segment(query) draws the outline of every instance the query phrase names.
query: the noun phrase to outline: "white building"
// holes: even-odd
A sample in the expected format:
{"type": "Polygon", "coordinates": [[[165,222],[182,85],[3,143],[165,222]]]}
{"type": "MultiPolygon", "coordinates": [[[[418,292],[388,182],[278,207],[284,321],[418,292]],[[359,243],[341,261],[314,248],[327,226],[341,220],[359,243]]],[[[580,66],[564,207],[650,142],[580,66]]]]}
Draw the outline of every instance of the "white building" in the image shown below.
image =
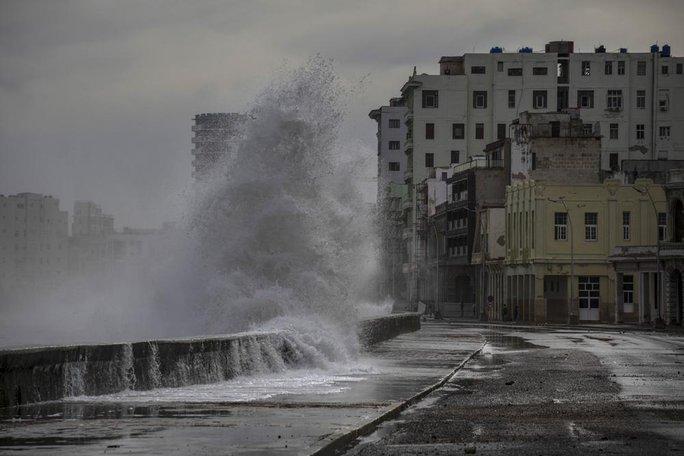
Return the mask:
{"type": "Polygon", "coordinates": [[[390,182],[397,184],[404,184],[404,173],[406,169],[406,156],[404,152],[404,143],[406,136],[406,128],[405,117],[407,109],[402,98],[391,98],[388,106],[383,106],[370,112],[368,116],[377,122],[377,129],[378,187],[378,204],[390,182]]]}
{"type": "MultiPolygon", "coordinates": [[[[544,53],[535,53],[528,47],[514,53],[505,53],[499,48],[492,48],[491,53],[475,53],[441,58],[439,75],[413,74],[401,89],[407,110],[405,118],[407,132],[404,148],[407,159],[405,182],[408,187],[409,200],[405,206],[406,230],[416,230],[416,186],[429,176],[432,168],[460,163],[481,152],[488,143],[510,136],[509,125],[523,112],[576,111],[585,123],[585,129],[601,136],[601,166],[602,170],[619,169],[622,159],[684,159],[684,77],[683,70],[684,58],[670,57],[670,46],[651,47],[651,52],[629,53],[624,49],[608,53],[602,45],[592,53],[575,53],[573,41],[557,41],[546,44],[544,53]]],[[[405,270],[413,270],[416,264],[407,264],[405,270]]],[[[409,254],[416,248],[408,245],[409,254]]],[[[408,238],[414,243],[414,232],[408,238]]]]}
{"type": "Polygon", "coordinates": [[[71,274],[81,274],[104,268],[107,262],[107,240],[114,232],[114,221],[113,216],[105,214],[100,206],[91,201],[75,201],[72,225],[72,235],[69,248],[69,268],[71,274]]]}
{"type": "Polygon", "coordinates": [[[67,267],[68,213],[59,209],[59,200],[50,196],[32,193],[21,193],[16,195],[0,196],[0,291],[5,291],[30,287],[30,288],[53,287],[57,285],[66,277],[67,267]]]}

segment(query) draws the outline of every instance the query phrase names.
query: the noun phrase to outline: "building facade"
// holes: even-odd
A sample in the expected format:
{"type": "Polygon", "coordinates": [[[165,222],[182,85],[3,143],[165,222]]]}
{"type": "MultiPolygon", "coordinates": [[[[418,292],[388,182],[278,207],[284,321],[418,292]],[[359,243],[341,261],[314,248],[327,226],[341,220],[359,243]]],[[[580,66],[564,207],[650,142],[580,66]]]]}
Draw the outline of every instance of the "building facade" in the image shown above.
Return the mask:
{"type": "MultiPolygon", "coordinates": [[[[431,168],[461,163],[484,149],[487,144],[510,136],[509,125],[524,112],[535,114],[555,112],[573,113],[583,121],[582,130],[585,136],[599,138],[600,155],[598,165],[601,170],[619,170],[622,161],[639,159],[658,160],[684,159],[684,130],[675,127],[684,121],[684,58],[672,57],[670,46],[651,47],[650,52],[631,53],[624,49],[608,53],[603,45],[590,52],[575,52],[573,41],[549,42],[542,53],[536,53],[526,46],[515,53],[502,52],[502,48],[494,47],[490,53],[478,53],[441,57],[439,74],[413,74],[401,89],[407,110],[405,119],[407,129],[404,149],[407,160],[405,176],[410,202],[406,204],[406,229],[415,231],[409,238],[414,242],[417,223],[417,208],[416,186],[428,176],[431,168]]],[[[412,270],[417,266],[411,257],[405,269],[412,270]]]]}
{"type": "Polygon", "coordinates": [[[55,287],[66,277],[68,266],[67,262],[68,242],[68,213],[60,209],[58,199],[51,196],[33,193],[21,193],[16,195],[0,196],[0,291],[5,292],[17,289],[36,288],[44,286],[55,287]]]}
{"type": "MultiPolygon", "coordinates": [[[[655,245],[660,231],[657,222],[667,207],[663,187],[643,178],[632,185],[625,185],[618,181],[608,180],[601,184],[559,184],[537,181],[528,181],[508,187],[506,205],[506,254],[505,307],[512,318],[532,322],[560,322],[595,321],[614,322],[616,318],[616,274],[609,257],[617,248],[655,245]]],[[[645,270],[639,278],[631,283],[634,299],[641,295],[646,301],[645,306],[652,306],[655,299],[655,271],[645,270]]],[[[637,307],[623,309],[623,313],[635,314],[637,307]]]]}

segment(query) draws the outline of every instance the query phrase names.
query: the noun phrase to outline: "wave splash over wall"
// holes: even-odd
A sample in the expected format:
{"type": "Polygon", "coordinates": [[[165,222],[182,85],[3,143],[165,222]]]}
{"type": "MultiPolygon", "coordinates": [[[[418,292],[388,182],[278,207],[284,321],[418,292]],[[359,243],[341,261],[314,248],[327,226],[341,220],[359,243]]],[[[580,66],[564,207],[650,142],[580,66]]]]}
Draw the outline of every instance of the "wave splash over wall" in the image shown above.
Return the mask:
{"type": "MultiPolygon", "coordinates": [[[[298,69],[283,72],[254,100],[241,131],[232,141],[230,152],[205,181],[196,183],[185,195],[186,215],[178,229],[164,239],[163,255],[136,267],[129,267],[73,282],[41,303],[24,305],[35,315],[45,315],[50,321],[34,323],[27,333],[40,334],[40,323],[53,329],[52,334],[74,336],[73,342],[99,342],[106,340],[149,340],[153,338],[232,333],[243,331],[276,331],[289,333],[318,351],[320,361],[342,361],[354,355],[358,344],[354,327],[358,314],[357,303],[364,302],[374,267],[374,235],[369,208],[359,191],[360,177],[375,172],[368,162],[368,150],[344,144],[339,138],[346,94],[329,61],[317,56],[298,69]]],[[[31,343],[71,342],[56,339],[42,341],[39,334],[31,343]]]]}

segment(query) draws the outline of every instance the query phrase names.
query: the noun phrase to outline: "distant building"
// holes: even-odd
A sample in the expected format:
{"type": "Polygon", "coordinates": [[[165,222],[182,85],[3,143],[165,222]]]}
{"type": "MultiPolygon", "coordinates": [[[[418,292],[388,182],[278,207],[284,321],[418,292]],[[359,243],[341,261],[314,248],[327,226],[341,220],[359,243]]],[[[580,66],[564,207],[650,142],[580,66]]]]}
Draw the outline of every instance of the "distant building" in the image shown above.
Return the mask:
{"type": "Polygon", "coordinates": [[[0,292],[21,288],[39,288],[44,286],[51,287],[57,286],[66,276],[67,271],[68,233],[68,213],[59,209],[59,200],[50,196],[32,193],[22,193],[8,196],[0,195],[0,292]]]}
{"type": "Polygon", "coordinates": [[[114,232],[114,217],[104,213],[100,206],[91,201],[75,201],[72,218],[72,235],[69,242],[69,269],[71,274],[81,274],[105,268],[107,260],[107,240],[114,232]]]}
{"type": "Polygon", "coordinates": [[[229,153],[230,140],[238,133],[247,116],[236,113],[207,113],[205,114],[197,114],[194,118],[194,123],[192,130],[194,134],[191,140],[194,146],[191,152],[193,156],[192,165],[193,169],[192,176],[196,179],[201,179],[223,158],[229,153]]]}

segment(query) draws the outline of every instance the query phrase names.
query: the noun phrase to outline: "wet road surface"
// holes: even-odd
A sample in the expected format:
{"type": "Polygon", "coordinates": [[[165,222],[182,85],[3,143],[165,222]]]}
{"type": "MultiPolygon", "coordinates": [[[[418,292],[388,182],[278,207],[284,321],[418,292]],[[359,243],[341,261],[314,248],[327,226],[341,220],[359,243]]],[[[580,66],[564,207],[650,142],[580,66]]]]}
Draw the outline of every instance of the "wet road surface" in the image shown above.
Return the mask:
{"type": "Polygon", "coordinates": [[[379,344],[352,366],[340,366],[337,372],[291,372],[218,384],[145,392],[131,392],[95,398],[81,398],[0,411],[0,454],[77,455],[102,454],[202,455],[277,454],[309,454],[339,436],[375,418],[440,379],[472,352],[482,345],[482,337],[478,331],[467,331],[443,323],[426,325],[419,331],[379,344]]]}
{"type": "Polygon", "coordinates": [[[684,454],[684,337],[653,333],[585,332],[566,330],[546,330],[487,332],[486,327],[480,327],[488,342],[482,353],[471,361],[447,384],[404,412],[398,419],[386,422],[373,434],[362,439],[346,454],[355,455],[441,455],[464,454],[558,455],[575,454],[617,455],[648,454],[657,455],[684,454]]]}

